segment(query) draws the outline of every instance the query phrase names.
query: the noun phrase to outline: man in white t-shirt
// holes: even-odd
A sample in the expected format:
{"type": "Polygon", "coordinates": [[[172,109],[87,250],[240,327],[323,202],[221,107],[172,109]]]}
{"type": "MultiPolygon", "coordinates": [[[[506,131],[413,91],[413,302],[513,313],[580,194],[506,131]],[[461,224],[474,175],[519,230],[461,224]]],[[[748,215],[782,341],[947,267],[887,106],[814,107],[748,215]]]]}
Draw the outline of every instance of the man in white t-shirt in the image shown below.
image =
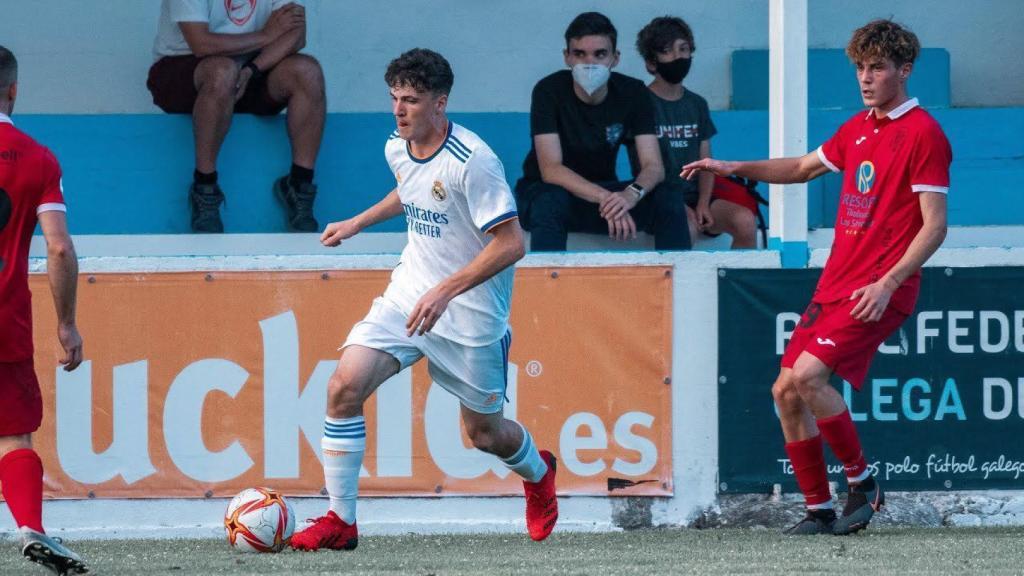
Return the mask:
{"type": "Polygon", "coordinates": [[[357,546],[356,497],[366,438],[363,403],[387,379],[426,356],[433,381],[459,398],[465,430],[476,448],[495,455],[522,478],[527,499],[527,528],[532,539],[541,541],[550,534],[558,517],[554,481],[556,460],[548,451],[538,451],[527,429],[502,415],[511,335],[508,326],[514,265],[526,252],[514,199],[497,156],[476,134],[447,120],[446,105],[454,77],[448,62],[434,51],[414,48],[389,63],[386,75],[398,129],[388,138],[384,153],[398,185],[382,201],[351,219],[328,224],[320,239],[325,246],[336,246],[371,225],[404,213],[408,226],[408,242],[385,293],[375,300],[366,318],[354,326],[343,347],[344,352],[328,385],[328,404],[322,448],[326,486],[331,510],[291,538],[291,546],[298,550],[353,549],[357,546]]]}
{"type": "Polygon", "coordinates": [[[314,232],[319,229],[312,210],[317,188],[313,184],[314,167],[322,137],[326,111],[323,73],[316,58],[298,53],[306,44],[305,9],[298,0],[163,0],[157,36],[154,46],[156,60],[149,72],[147,84],[156,105],[168,113],[192,114],[195,142],[195,169],[190,189],[191,227],[195,232],[224,232],[218,208],[225,198],[217,182],[217,157],[235,112],[274,116],[288,107],[287,124],[292,153],[291,173],[274,181],[273,192],[285,208],[289,230],[314,232]]]}

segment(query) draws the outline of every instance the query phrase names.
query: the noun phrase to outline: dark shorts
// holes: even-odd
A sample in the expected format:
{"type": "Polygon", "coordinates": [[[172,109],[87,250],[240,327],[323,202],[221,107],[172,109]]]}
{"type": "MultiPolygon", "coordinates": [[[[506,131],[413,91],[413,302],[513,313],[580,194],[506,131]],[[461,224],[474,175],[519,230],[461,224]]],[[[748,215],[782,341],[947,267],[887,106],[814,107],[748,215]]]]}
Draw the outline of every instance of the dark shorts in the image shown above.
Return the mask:
{"type": "Polygon", "coordinates": [[[42,420],[42,400],[39,386],[34,369],[33,358],[17,362],[0,362],[0,436],[14,436],[34,433],[39,427],[42,420]]]}
{"type": "Polygon", "coordinates": [[[802,352],[808,352],[820,360],[856,389],[860,389],[878,347],[909,317],[889,305],[878,322],[864,322],[853,318],[849,313],[857,305],[857,300],[844,299],[835,302],[825,303],[811,302],[801,318],[787,346],[781,362],[782,367],[791,369],[802,352]]]}
{"type": "MultiPolygon", "coordinates": [[[[198,94],[195,86],[194,73],[201,59],[193,55],[163,57],[151,66],[147,81],[147,86],[153,97],[154,104],[167,113],[191,114],[198,94]]],[[[286,102],[277,102],[271,96],[268,89],[266,72],[261,79],[250,81],[243,96],[235,103],[234,112],[261,115],[277,115],[286,107],[286,102]]]]}

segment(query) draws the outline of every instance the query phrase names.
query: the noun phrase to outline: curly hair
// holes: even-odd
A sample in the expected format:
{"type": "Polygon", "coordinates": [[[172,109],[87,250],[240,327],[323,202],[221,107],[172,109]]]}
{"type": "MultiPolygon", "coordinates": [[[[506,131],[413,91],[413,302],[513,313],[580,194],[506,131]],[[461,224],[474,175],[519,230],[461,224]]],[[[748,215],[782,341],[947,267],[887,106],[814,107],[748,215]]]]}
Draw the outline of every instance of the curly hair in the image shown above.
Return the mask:
{"type": "Polygon", "coordinates": [[[428,49],[416,48],[403,53],[389,63],[385,75],[385,81],[389,87],[396,87],[409,86],[419,92],[430,92],[434,94],[449,94],[454,82],[454,74],[447,60],[438,53],[428,49]]]}
{"type": "Polygon", "coordinates": [[[878,19],[868,23],[855,31],[846,48],[846,55],[855,63],[877,58],[890,59],[898,67],[915,61],[920,51],[920,44],[916,35],[906,27],[887,19],[878,19]]]}
{"type": "Polygon", "coordinates": [[[656,62],[658,53],[668,50],[676,40],[681,39],[688,43],[692,52],[696,50],[693,34],[689,25],[681,18],[669,16],[656,17],[638,33],[636,41],[636,48],[646,62],[656,62]]]}

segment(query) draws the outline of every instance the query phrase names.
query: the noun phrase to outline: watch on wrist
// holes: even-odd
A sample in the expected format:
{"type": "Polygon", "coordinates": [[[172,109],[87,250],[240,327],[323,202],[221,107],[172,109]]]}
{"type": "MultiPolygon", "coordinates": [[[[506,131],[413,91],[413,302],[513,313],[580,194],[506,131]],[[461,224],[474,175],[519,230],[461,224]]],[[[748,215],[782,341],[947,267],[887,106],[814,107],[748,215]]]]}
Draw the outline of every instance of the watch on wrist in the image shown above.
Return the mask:
{"type": "Polygon", "coordinates": [[[636,195],[636,202],[642,199],[646,193],[644,187],[635,182],[633,182],[626,187],[636,195]]]}

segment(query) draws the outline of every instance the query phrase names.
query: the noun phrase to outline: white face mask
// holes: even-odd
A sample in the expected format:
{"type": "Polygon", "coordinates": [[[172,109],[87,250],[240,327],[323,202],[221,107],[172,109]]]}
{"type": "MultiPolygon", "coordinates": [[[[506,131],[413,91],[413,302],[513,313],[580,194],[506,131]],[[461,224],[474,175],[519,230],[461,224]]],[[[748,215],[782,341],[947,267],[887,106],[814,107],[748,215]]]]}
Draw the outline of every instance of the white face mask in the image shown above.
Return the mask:
{"type": "Polygon", "coordinates": [[[586,92],[588,96],[592,95],[602,87],[607,84],[610,76],[610,67],[600,64],[588,64],[578,63],[572,67],[572,75],[575,82],[586,92]]]}

